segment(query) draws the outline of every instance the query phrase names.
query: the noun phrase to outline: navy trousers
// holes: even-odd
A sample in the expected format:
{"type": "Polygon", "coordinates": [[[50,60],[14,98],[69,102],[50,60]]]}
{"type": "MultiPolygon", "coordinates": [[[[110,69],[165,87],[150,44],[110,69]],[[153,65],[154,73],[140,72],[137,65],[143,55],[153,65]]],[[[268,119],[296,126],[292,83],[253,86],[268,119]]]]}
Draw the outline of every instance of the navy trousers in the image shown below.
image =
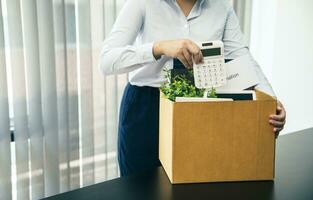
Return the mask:
{"type": "Polygon", "coordinates": [[[160,166],[160,162],[158,158],[159,123],[159,89],[150,87],[139,87],[128,84],[125,89],[122,100],[120,110],[118,134],[118,159],[121,176],[125,176],[134,173],[151,169],[155,167],[160,166]]]}

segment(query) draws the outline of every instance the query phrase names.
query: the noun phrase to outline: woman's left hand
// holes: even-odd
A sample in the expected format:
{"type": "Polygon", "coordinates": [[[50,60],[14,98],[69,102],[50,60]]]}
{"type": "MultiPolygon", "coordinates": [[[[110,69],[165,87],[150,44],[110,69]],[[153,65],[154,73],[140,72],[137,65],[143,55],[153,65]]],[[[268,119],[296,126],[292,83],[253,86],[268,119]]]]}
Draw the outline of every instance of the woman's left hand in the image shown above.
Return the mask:
{"type": "Polygon", "coordinates": [[[277,104],[276,115],[270,115],[269,123],[273,126],[273,132],[275,133],[276,137],[277,138],[281,130],[283,130],[284,126],[286,122],[286,112],[284,107],[280,101],[277,101],[277,104]]]}

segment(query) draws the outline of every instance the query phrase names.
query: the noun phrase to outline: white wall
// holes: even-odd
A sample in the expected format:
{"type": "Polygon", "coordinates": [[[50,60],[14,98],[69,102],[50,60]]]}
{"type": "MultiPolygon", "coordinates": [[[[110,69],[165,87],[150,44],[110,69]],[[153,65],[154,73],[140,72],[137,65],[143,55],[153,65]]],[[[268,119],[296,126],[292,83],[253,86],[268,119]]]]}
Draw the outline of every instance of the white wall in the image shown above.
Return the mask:
{"type": "Polygon", "coordinates": [[[287,122],[286,127],[283,133],[290,133],[295,131],[313,127],[313,19],[313,0],[253,0],[251,39],[251,52],[262,67],[265,73],[269,78],[278,97],[285,105],[287,112],[287,122]]]}

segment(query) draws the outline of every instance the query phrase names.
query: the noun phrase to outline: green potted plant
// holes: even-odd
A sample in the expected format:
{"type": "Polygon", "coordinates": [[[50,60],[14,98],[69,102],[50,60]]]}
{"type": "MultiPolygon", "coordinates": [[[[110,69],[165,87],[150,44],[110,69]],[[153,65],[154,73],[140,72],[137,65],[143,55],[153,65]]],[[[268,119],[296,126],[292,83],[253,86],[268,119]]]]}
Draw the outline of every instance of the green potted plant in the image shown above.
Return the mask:
{"type": "MultiPolygon", "coordinates": [[[[161,92],[163,93],[165,97],[172,101],[175,101],[176,97],[196,97],[200,98],[204,97],[205,93],[205,89],[200,89],[196,88],[191,80],[187,78],[186,73],[184,74],[178,74],[171,78],[171,71],[167,69],[164,70],[167,81],[162,84],[160,88],[161,92]]],[[[213,87],[212,89],[208,91],[207,96],[209,98],[217,98],[216,93],[216,91],[213,87]]],[[[187,70],[187,73],[189,73],[189,76],[193,77],[193,70],[187,70]]]]}

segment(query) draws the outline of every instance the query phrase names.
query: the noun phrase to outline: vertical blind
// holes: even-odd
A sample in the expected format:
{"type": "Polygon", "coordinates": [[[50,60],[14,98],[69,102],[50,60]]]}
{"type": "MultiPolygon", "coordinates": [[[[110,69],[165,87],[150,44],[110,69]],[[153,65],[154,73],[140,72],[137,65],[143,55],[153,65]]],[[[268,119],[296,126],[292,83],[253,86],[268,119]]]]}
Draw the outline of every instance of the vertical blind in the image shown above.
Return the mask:
{"type": "Polygon", "coordinates": [[[251,22],[252,8],[253,0],[233,0],[233,5],[238,17],[239,21],[241,25],[241,28],[243,32],[245,37],[244,38],[247,45],[250,45],[251,26],[251,22]]]}
{"type": "Polygon", "coordinates": [[[51,1],[29,0],[0,0],[0,199],[37,199],[117,177],[118,172],[116,148],[118,112],[118,108],[122,93],[127,81],[127,75],[115,75],[104,77],[98,68],[101,45],[105,37],[110,31],[119,10],[124,2],[123,0],[55,0],[51,1]],[[14,142],[11,142],[10,129],[14,132],[14,142]],[[15,125],[10,128],[10,120],[15,125]]]}
{"type": "Polygon", "coordinates": [[[0,199],[11,199],[11,162],[10,154],[11,156],[10,143],[10,135],[9,118],[8,99],[7,84],[6,71],[5,54],[4,45],[5,47],[4,36],[2,6],[1,0],[0,3],[0,199]]]}
{"type": "MultiPolygon", "coordinates": [[[[120,100],[127,81],[127,75],[112,75],[105,78],[98,69],[101,46],[103,41],[110,31],[117,15],[125,0],[0,0],[0,199],[37,199],[118,177],[117,153],[116,152],[118,112],[120,100]],[[11,142],[11,131],[14,132],[14,142],[11,142]]],[[[243,12],[246,2],[233,1],[238,11],[243,12]]]]}

